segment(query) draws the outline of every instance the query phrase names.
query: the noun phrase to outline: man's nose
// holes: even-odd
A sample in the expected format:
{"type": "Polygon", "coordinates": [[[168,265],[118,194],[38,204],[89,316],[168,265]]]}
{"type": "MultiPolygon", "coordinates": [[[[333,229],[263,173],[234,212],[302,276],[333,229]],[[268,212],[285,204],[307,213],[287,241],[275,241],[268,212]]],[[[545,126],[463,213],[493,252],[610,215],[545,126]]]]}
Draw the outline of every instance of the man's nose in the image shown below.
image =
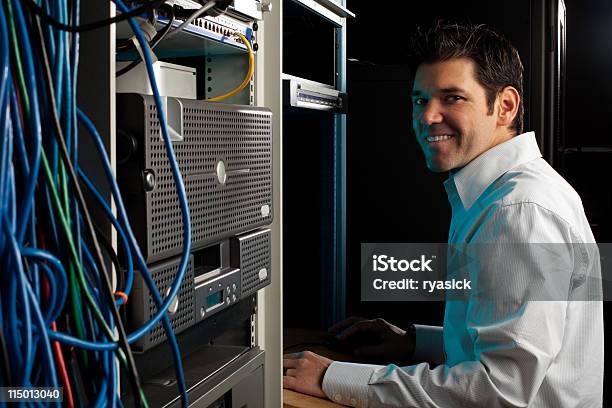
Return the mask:
{"type": "Polygon", "coordinates": [[[437,103],[431,101],[426,104],[421,113],[421,117],[420,119],[421,123],[428,126],[433,124],[442,122],[443,116],[437,103]]]}

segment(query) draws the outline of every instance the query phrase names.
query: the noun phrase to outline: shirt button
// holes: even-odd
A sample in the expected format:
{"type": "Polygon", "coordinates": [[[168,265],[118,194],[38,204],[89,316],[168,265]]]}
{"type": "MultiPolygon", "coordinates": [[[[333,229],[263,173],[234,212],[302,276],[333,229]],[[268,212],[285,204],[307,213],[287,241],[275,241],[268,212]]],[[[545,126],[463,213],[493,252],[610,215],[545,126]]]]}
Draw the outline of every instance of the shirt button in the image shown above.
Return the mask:
{"type": "Polygon", "coordinates": [[[339,401],[338,402],[342,400],[342,396],[340,394],[336,394],[334,397],[335,401],[339,401]]]}
{"type": "Polygon", "coordinates": [[[356,405],[357,403],[356,399],[355,398],[351,398],[350,402],[352,406],[353,405],[356,405]]]}

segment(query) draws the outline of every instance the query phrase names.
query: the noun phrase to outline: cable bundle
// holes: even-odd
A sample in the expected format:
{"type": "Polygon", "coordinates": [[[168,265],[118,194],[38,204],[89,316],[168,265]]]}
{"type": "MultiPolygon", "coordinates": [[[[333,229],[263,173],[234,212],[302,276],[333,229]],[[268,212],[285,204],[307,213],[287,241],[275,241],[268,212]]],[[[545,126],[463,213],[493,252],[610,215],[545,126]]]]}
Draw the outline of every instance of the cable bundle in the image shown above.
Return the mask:
{"type": "MultiPolygon", "coordinates": [[[[163,114],[159,118],[183,216],[183,253],[177,276],[168,295],[163,300],[150,275],[133,233],[101,138],[94,125],[76,105],[79,31],[101,27],[99,22],[79,25],[79,0],[52,0],[36,3],[32,0],[0,0],[0,120],[2,134],[0,149],[0,386],[21,387],[63,387],[65,403],[69,406],[121,406],[118,396],[119,369],[128,379],[136,406],[148,406],[129,345],[147,333],[161,320],[174,356],[176,373],[183,404],[188,405],[179,350],[166,312],[172,300],[177,294],[186,269],[191,246],[191,229],[185,192],[163,114]],[[129,296],[136,267],[140,271],[156,303],[157,313],[147,324],[132,333],[126,333],[119,313],[129,296]],[[126,270],[117,289],[112,288],[106,261],[110,259],[119,268],[117,256],[91,215],[83,193],[86,189],[102,209],[117,232],[126,254],[126,270]],[[92,137],[117,207],[117,219],[85,172],[78,165],[79,137],[92,137]],[[88,135],[79,135],[77,122],[83,123],[88,135]]],[[[164,113],[153,73],[152,61],[142,33],[131,17],[135,15],[119,0],[114,0],[122,14],[129,22],[142,47],[158,111],[164,113]]],[[[163,2],[158,0],[148,4],[156,6],[163,2]]],[[[109,24],[119,20],[115,18],[105,21],[109,24]]]]}

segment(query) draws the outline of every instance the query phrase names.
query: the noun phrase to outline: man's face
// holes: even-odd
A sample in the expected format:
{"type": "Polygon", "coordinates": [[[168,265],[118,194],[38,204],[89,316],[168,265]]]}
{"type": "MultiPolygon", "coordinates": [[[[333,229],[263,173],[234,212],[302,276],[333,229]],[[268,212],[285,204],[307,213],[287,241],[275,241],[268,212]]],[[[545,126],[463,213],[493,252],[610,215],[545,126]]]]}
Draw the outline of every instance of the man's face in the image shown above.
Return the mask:
{"type": "Polygon", "coordinates": [[[416,73],[412,95],[413,109],[413,127],[419,143],[424,152],[428,169],[437,172],[444,172],[463,167],[479,155],[496,144],[494,135],[496,128],[495,111],[492,115],[488,114],[488,109],[485,90],[476,80],[474,62],[468,58],[456,58],[445,61],[420,65],[416,73]]]}

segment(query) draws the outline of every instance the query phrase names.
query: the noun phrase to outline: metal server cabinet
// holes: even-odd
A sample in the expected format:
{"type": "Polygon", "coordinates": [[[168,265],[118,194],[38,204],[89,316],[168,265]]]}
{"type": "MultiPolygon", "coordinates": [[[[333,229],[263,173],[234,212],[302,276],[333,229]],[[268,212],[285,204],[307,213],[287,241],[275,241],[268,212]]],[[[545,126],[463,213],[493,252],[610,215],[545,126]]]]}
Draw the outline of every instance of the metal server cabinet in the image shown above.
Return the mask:
{"type": "MultiPolygon", "coordinates": [[[[222,370],[212,369],[212,375],[202,377],[202,364],[206,365],[206,361],[194,355],[189,361],[195,361],[196,365],[187,363],[185,373],[188,382],[192,385],[190,392],[191,401],[194,406],[244,406],[247,402],[244,397],[258,395],[262,397],[248,400],[250,406],[257,407],[264,406],[263,383],[264,362],[265,354],[258,346],[257,317],[260,313],[257,308],[257,296],[246,296],[241,306],[232,311],[233,315],[221,316],[231,310],[219,312],[219,317],[211,320],[210,325],[219,324],[219,320],[230,320],[238,315],[247,317],[250,321],[249,338],[244,341],[250,343],[250,350],[238,354],[234,352],[218,353],[215,364],[225,361],[222,370]]],[[[92,33],[83,33],[82,38],[79,98],[79,104],[93,118],[106,141],[107,147],[112,164],[116,165],[116,138],[115,73],[116,69],[115,56],[115,40],[122,27],[110,26],[92,33]],[[91,81],[92,74],[96,77],[96,81],[91,81]]],[[[214,69],[228,75],[215,75],[209,78],[208,97],[221,93],[222,89],[232,86],[232,77],[243,73],[247,66],[234,54],[221,53],[207,57],[207,64],[214,69]]],[[[82,18],[90,21],[105,16],[112,16],[116,13],[112,3],[82,5],[82,18]]],[[[95,155],[94,151],[84,137],[81,149],[81,165],[91,171],[94,181],[104,180],[101,172],[96,171],[94,162],[87,159],[95,155]]],[[[252,82],[245,92],[232,100],[233,102],[254,104],[256,84],[252,82]]],[[[262,7],[251,11],[261,14],[262,9],[267,9],[269,2],[251,2],[262,7]]],[[[248,246],[247,234],[242,236],[243,242],[238,238],[235,246],[248,246]]],[[[234,12],[240,12],[239,8],[250,2],[236,1],[236,7],[232,7],[234,12]]],[[[264,61],[256,61],[258,72],[263,73],[264,61]]],[[[101,225],[102,229],[110,236],[112,235],[110,225],[101,225]]],[[[231,264],[245,262],[239,255],[238,259],[231,259],[231,264]]],[[[262,84],[258,101],[263,101],[264,86],[262,84]]],[[[259,288],[258,283],[251,283],[251,287],[255,292],[259,288]]],[[[102,190],[103,195],[110,201],[110,192],[102,190]]],[[[270,58],[270,64],[276,64],[279,58],[270,58]]],[[[145,387],[160,386],[145,381],[145,387]]],[[[176,389],[174,384],[162,384],[170,389],[176,389]]],[[[181,347],[193,340],[185,339],[181,343],[181,347]]],[[[264,48],[262,29],[260,46],[264,48]]],[[[265,88],[274,91],[276,86],[272,85],[265,88]]],[[[272,401],[280,397],[271,395],[272,401]]],[[[259,333],[263,339],[265,333],[259,333]]],[[[227,344],[233,343],[228,339],[227,344]]]]}
{"type": "Polygon", "coordinates": [[[345,224],[346,188],[346,108],[350,100],[346,93],[346,20],[355,15],[345,8],[345,1],[316,0],[284,0],[283,5],[283,151],[283,191],[284,213],[283,219],[284,327],[326,327],[345,316],[345,252],[346,230],[345,224]]]}

